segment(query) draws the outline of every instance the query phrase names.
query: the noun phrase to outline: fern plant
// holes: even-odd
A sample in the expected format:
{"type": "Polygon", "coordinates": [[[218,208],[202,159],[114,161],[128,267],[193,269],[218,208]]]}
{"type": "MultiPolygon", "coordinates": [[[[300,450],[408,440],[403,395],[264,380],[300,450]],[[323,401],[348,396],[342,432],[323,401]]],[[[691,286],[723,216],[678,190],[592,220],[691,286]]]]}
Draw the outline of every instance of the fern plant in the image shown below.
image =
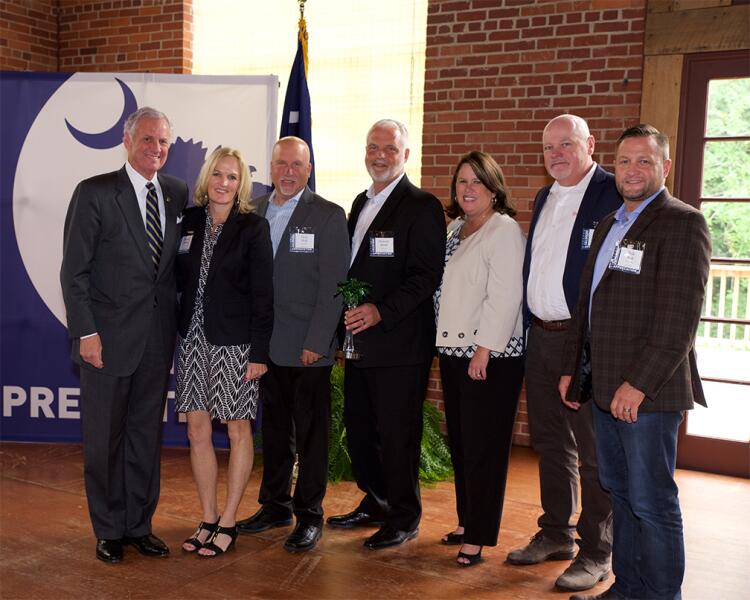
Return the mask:
{"type": "MultiPolygon", "coordinates": [[[[422,483],[433,483],[451,478],[453,474],[449,450],[440,431],[441,414],[431,402],[423,402],[424,424],[421,445],[419,476],[422,483]]],[[[334,365],[331,374],[331,421],[329,451],[329,481],[354,480],[350,458],[346,442],[346,432],[343,419],[344,391],[344,369],[338,365],[334,365]]]]}

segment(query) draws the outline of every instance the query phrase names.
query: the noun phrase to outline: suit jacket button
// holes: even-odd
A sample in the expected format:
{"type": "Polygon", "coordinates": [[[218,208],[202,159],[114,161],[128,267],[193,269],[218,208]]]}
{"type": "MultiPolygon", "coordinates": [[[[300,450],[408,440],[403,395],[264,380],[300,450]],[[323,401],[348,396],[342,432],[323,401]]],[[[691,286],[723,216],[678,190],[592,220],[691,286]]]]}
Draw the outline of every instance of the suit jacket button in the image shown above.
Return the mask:
{"type": "Polygon", "coordinates": [[[442,335],[443,338],[447,338],[448,336],[448,332],[443,330],[442,335]]]}
{"type": "Polygon", "coordinates": [[[462,332],[461,331],[458,335],[459,339],[463,339],[465,336],[466,335],[462,332]]]}

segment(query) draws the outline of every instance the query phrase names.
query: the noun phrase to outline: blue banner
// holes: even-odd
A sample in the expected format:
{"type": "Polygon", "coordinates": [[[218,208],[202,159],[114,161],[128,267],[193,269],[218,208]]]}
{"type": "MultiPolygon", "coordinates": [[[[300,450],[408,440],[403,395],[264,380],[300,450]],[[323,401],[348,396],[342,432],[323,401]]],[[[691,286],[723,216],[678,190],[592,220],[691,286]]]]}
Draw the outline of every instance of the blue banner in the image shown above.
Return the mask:
{"type": "MultiPolygon", "coordinates": [[[[266,193],[270,184],[270,151],[276,139],[277,77],[215,77],[183,75],[1,72],[0,77],[0,305],[0,377],[3,395],[0,439],[18,441],[73,442],[80,441],[79,382],[77,368],[72,364],[59,279],[64,216],[76,183],[95,174],[116,170],[124,164],[126,154],[121,142],[124,119],[137,108],[148,104],[166,113],[174,125],[174,139],[164,171],[187,181],[191,189],[206,155],[220,144],[239,148],[252,168],[254,195],[266,193]]],[[[164,444],[187,445],[185,424],[173,411],[174,391],[170,391],[165,415],[164,444]]],[[[217,437],[218,445],[227,445],[223,434],[217,437]]]]}

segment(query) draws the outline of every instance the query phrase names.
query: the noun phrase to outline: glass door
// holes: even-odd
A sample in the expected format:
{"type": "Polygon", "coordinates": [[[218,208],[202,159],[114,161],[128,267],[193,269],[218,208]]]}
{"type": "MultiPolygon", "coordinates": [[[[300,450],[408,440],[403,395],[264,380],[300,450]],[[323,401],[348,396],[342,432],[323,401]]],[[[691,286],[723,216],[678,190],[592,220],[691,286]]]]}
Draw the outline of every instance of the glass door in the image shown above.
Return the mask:
{"type": "Polygon", "coordinates": [[[750,107],[750,64],[745,53],[712,53],[686,56],[683,78],[676,191],[678,197],[701,208],[709,225],[713,251],[703,313],[696,337],[696,354],[709,408],[699,406],[689,412],[681,431],[678,453],[678,466],[719,473],[750,477],[750,107]]]}

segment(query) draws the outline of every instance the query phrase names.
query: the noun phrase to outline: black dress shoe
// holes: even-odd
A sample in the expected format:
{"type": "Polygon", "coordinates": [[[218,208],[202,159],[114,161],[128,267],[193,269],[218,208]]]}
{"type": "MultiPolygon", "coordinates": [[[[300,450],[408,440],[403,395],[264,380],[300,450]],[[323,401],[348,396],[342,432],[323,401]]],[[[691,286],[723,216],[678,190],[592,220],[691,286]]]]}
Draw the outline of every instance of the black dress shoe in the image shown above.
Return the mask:
{"type": "Polygon", "coordinates": [[[410,531],[398,530],[390,526],[385,525],[363,543],[365,546],[371,549],[380,549],[399,545],[407,541],[416,537],[418,533],[418,527],[410,531]]]}
{"type": "Polygon", "coordinates": [[[329,526],[341,528],[352,528],[360,526],[383,526],[383,521],[372,515],[356,508],[354,511],[342,515],[332,516],[327,519],[327,522],[329,526]]]}
{"type": "Polygon", "coordinates": [[[164,542],[153,534],[147,534],[147,535],[136,537],[124,537],[122,541],[124,545],[129,545],[135,547],[138,552],[146,556],[165,557],[169,554],[169,549],[164,542]]]}
{"type": "Polygon", "coordinates": [[[96,550],[96,558],[105,562],[113,564],[121,562],[123,555],[123,549],[121,540],[97,539],[96,550]]]}
{"type": "Polygon", "coordinates": [[[273,528],[288,526],[292,524],[292,520],[291,516],[275,515],[262,507],[255,514],[248,518],[243,520],[237,521],[237,530],[242,533],[258,533],[273,528]]]}
{"type": "Polygon", "coordinates": [[[298,522],[293,531],[285,542],[284,549],[290,552],[301,552],[309,550],[315,547],[322,535],[322,526],[303,522],[298,522]]]}

